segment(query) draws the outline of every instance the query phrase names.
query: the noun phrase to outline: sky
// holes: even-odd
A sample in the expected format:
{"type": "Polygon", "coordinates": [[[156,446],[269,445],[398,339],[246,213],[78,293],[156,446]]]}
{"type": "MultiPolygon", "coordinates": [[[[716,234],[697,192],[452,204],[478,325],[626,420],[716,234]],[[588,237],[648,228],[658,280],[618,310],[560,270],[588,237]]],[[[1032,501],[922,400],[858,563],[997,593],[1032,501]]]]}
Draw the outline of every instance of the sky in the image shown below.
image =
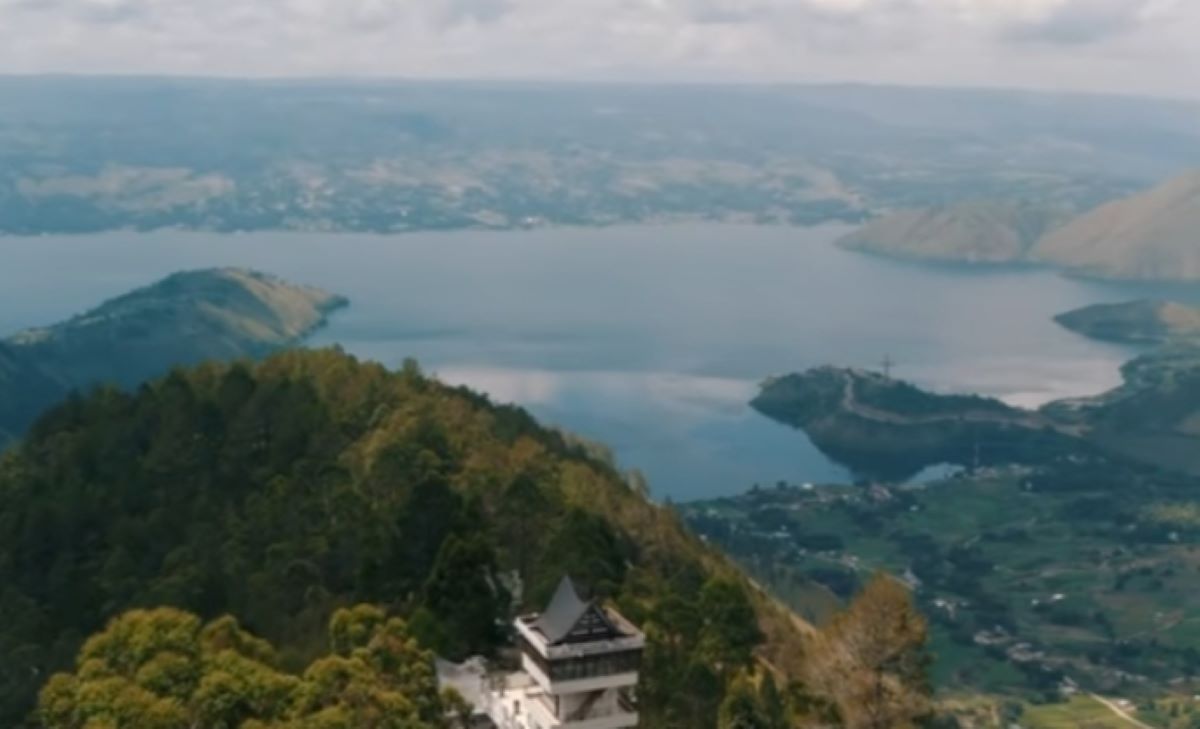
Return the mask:
{"type": "Polygon", "coordinates": [[[0,0],[0,73],[98,73],[245,76],[366,76],[436,78],[795,83],[851,82],[1018,87],[1200,98],[1200,0],[0,0]]]}

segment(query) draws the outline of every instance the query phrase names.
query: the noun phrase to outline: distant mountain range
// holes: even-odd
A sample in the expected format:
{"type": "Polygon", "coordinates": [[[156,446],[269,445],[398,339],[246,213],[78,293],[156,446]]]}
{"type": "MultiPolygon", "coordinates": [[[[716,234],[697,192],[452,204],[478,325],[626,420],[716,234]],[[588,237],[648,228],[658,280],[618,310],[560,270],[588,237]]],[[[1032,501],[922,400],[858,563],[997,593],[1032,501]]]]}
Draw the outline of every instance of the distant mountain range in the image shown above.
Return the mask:
{"type": "Polygon", "coordinates": [[[71,391],[103,383],[131,387],[172,368],[206,361],[262,356],[298,342],[325,322],[328,313],[347,304],[343,297],[312,287],[291,284],[265,274],[242,269],[227,268],[183,272],[111,300],[83,314],[51,326],[26,330],[0,341],[0,446],[21,433],[39,413],[71,391]]]}
{"type": "Polygon", "coordinates": [[[1191,171],[1145,192],[1113,201],[1073,217],[1063,207],[1023,202],[985,201],[895,212],[876,220],[840,241],[842,247],[902,258],[963,263],[1030,263],[1051,265],[1073,274],[1106,279],[1200,281],[1200,171],[1191,171]]]}
{"type": "Polygon", "coordinates": [[[856,222],[882,211],[1010,196],[1082,209],[1130,192],[1179,170],[1180,160],[1200,159],[1199,105],[1189,102],[1003,91],[842,86],[677,86],[504,83],[412,83],[385,81],[251,81],[93,77],[0,79],[0,233],[29,234],[159,229],[369,231],[373,232],[700,220],[806,224],[834,221],[856,222]]]}

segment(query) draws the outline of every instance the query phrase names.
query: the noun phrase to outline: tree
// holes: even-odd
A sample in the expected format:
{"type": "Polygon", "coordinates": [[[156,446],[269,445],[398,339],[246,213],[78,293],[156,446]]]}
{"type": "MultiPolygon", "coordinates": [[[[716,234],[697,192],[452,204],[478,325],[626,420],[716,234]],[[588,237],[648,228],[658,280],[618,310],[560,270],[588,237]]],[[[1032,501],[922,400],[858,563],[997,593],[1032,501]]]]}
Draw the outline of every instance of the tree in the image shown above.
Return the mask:
{"type": "Polygon", "coordinates": [[[472,654],[489,651],[500,639],[498,623],[506,614],[509,601],[496,576],[495,555],[489,544],[479,536],[466,538],[450,535],[444,542],[422,591],[422,609],[438,626],[436,633],[423,635],[427,643],[443,654],[457,658],[464,658],[472,654]]]}
{"type": "Polygon", "coordinates": [[[836,616],[817,641],[818,646],[812,668],[814,682],[819,682],[831,696],[835,696],[848,726],[865,729],[899,729],[912,726],[929,714],[931,690],[928,678],[930,658],[926,650],[928,634],[926,621],[917,611],[906,587],[890,576],[878,574],[867,585],[846,610],[836,616]]]}
{"type": "Polygon", "coordinates": [[[721,705],[718,718],[718,729],[773,729],[760,704],[757,690],[750,676],[742,673],[731,684],[721,705]]]}
{"type": "Polygon", "coordinates": [[[400,620],[386,617],[380,609],[362,606],[337,612],[330,624],[331,640],[338,652],[313,663],[300,677],[279,670],[273,647],[243,630],[233,618],[225,617],[204,625],[196,616],[170,608],[131,611],[111,621],[105,630],[84,643],[73,674],[55,674],[41,691],[36,715],[45,729],[309,729],[443,729],[446,723],[430,655],[418,647],[400,620]]]}
{"type": "Polygon", "coordinates": [[[762,640],[762,634],[758,627],[754,609],[746,592],[740,583],[728,578],[713,578],[704,585],[699,598],[699,613],[703,620],[699,650],[718,671],[731,672],[750,663],[754,649],[762,640]]]}
{"type": "Polygon", "coordinates": [[[774,678],[770,672],[766,672],[760,681],[759,692],[759,700],[767,726],[771,729],[788,729],[787,710],[774,678]]]}
{"type": "Polygon", "coordinates": [[[530,562],[534,566],[529,577],[531,585],[530,596],[536,604],[545,604],[563,575],[570,575],[599,595],[604,596],[616,593],[625,576],[629,556],[621,539],[604,519],[579,508],[571,508],[557,520],[549,538],[542,542],[539,559],[530,562]]]}

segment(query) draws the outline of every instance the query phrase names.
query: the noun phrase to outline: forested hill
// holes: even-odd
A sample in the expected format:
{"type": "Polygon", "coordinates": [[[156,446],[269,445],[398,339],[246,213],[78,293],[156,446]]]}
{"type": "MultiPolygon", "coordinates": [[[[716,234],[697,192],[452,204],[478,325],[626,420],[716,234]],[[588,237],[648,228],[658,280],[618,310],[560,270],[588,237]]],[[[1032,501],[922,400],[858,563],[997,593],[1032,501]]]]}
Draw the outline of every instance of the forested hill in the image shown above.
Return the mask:
{"type": "Polygon", "coordinates": [[[65,390],[63,383],[38,366],[19,348],[8,345],[0,340],[0,450],[8,442],[17,437],[26,424],[31,422],[50,404],[61,398],[65,390]]]}
{"type": "MultiPolygon", "coordinates": [[[[493,406],[480,396],[424,378],[413,364],[396,374],[332,350],[286,352],[256,364],[210,365],[171,374],[130,394],[110,388],[69,400],[43,417],[0,464],[0,656],[0,725],[11,726],[30,709],[36,691],[50,673],[70,665],[84,637],[130,607],[175,606],[209,619],[228,613],[279,648],[281,665],[294,671],[327,650],[325,623],[335,608],[366,601],[403,616],[424,645],[453,658],[494,650],[503,637],[496,631],[517,607],[540,607],[558,578],[568,572],[616,602],[652,639],[641,690],[643,727],[713,727],[726,688],[757,663],[790,680],[808,675],[812,654],[804,625],[753,590],[727,561],[688,534],[671,508],[657,506],[628,485],[615,469],[538,425],[521,409],[493,406]]],[[[857,700],[820,689],[831,704],[810,701],[796,684],[790,688],[798,706],[855,705],[857,700]]]]}
{"type": "Polygon", "coordinates": [[[314,287],[292,284],[259,272],[230,268],[180,272],[101,304],[94,309],[54,325],[24,330],[0,342],[0,446],[20,435],[36,416],[74,389],[85,389],[98,382],[133,386],[164,373],[173,366],[195,364],[205,360],[262,356],[295,343],[324,323],[329,312],[346,305],[346,299],[314,287]]]}

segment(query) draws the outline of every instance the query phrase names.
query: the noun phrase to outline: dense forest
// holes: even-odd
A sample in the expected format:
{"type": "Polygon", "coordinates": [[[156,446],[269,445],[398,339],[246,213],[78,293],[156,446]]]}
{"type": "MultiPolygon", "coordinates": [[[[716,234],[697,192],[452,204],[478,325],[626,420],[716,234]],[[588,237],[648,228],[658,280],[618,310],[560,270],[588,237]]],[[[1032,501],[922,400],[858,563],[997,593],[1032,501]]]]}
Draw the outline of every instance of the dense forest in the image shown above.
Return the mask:
{"type": "MultiPolygon", "coordinates": [[[[44,416],[0,464],[0,612],[6,617],[0,631],[0,725],[27,722],[38,691],[53,672],[91,664],[78,653],[86,638],[124,611],[172,606],[209,621],[228,615],[278,648],[271,664],[294,676],[331,649],[325,625],[337,609],[368,602],[399,618],[422,646],[451,658],[494,653],[507,641],[502,628],[514,611],[541,606],[561,574],[571,573],[643,626],[650,639],[641,694],[644,727],[714,727],[724,701],[745,698],[745,686],[782,685],[767,696],[793,723],[801,716],[837,716],[853,727],[857,701],[808,676],[824,639],[754,589],[727,561],[689,535],[672,509],[655,505],[608,463],[556,432],[540,427],[521,409],[494,406],[481,396],[429,380],[411,363],[397,374],[331,350],[282,354],[259,364],[208,365],[174,373],[131,392],[103,388],[68,400],[44,416]]],[[[843,650],[825,650],[847,670],[888,680],[897,693],[922,697],[920,677],[898,679],[843,650]]],[[[924,626],[906,623],[892,646],[920,653],[924,626]]],[[[907,595],[883,596],[904,608],[907,595]]]]}

